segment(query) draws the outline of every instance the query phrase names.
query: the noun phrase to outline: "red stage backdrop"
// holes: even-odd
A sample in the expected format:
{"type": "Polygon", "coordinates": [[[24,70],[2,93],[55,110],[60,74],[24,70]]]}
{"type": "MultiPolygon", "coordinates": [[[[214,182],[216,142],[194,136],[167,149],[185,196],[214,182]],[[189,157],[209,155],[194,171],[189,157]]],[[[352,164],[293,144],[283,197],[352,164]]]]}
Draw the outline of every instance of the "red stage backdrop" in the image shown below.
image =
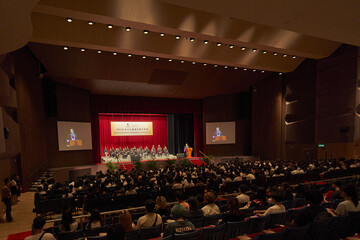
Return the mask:
{"type": "Polygon", "coordinates": [[[106,113],[99,113],[100,146],[101,156],[105,156],[104,155],[103,151],[105,147],[108,149],[113,147],[116,148],[120,147],[122,148],[128,146],[129,148],[138,147],[142,146],[143,148],[147,145],[150,150],[153,144],[156,149],[159,144],[163,148],[164,146],[168,146],[167,133],[167,119],[165,114],[128,114],[106,113]],[[153,136],[111,136],[111,122],[153,122],[153,136]]]}

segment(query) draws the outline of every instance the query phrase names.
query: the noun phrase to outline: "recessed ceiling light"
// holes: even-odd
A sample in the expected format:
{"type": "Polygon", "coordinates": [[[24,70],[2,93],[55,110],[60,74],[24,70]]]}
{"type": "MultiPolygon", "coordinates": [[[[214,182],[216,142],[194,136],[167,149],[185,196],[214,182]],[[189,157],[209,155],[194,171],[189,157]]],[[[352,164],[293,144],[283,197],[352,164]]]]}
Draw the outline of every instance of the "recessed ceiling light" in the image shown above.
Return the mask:
{"type": "Polygon", "coordinates": [[[132,57],[132,54],[128,54],[128,57],[132,57]]]}
{"type": "Polygon", "coordinates": [[[164,33],[160,33],[160,36],[163,37],[166,35],[164,33]]]}
{"type": "Polygon", "coordinates": [[[294,59],[297,57],[294,55],[291,57],[294,59]]]}
{"type": "Polygon", "coordinates": [[[194,62],[193,60],[192,64],[196,64],[195,60],[194,62]]]}
{"type": "Polygon", "coordinates": [[[113,52],[113,55],[116,56],[118,54],[115,52],[113,52]]]}
{"type": "Polygon", "coordinates": [[[67,22],[71,23],[73,21],[72,18],[67,18],[67,22]]]}
{"type": "Polygon", "coordinates": [[[126,27],[125,29],[127,32],[131,31],[131,28],[130,27],[126,27]]]}
{"type": "Polygon", "coordinates": [[[218,67],[217,63],[216,65],[215,63],[214,67],[218,67]]]}
{"type": "Polygon", "coordinates": [[[81,48],[81,51],[84,52],[86,50],[83,48],[81,48]]]}
{"type": "Polygon", "coordinates": [[[280,75],[282,75],[281,71],[279,74],[280,75]]]}
{"type": "Polygon", "coordinates": [[[265,50],[263,50],[262,53],[265,54],[268,52],[265,50]]]}
{"type": "Polygon", "coordinates": [[[253,72],[256,72],[256,69],[253,69],[253,72]]]}
{"type": "Polygon", "coordinates": [[[242,69],[245,71],[248,69],[246,68],[242,69]]]}
{"type": "Polygon", "coordinates": [[[205,63],[202,65],[207,66],[207,64],[205,63]]]}
{"type": "Polygon", "coordinates": [[[149,34],[149,31],[148,30],[144,30],[143,32],[145,35],[149,34]]]}
{"type": "Polygon", "coordinates": [[[109,24],[106,26],[110,29],[114,28],[113,27],[113,25],[109,24]]]}
{"type": "Polygon", "coordinates": [[[228,66],[224,66],[224,68],[228,68],[228,66]]]}
{"type": "Polygon", "coordinates": [[[235,70],[239,68],[235,67],[234,67],[235,70]]]}
{"type": "Polygon", "coordinates": [[[161,58],[157,57],[154,59],[158,61],[158,60],[161,58]]]}
{"type": "Polygon", "coordinates": [[[195,41],[195,38],[190,38],[191,43],[192,42],[195,41]]]}
{"type": "Polygon", "coordinates": [[[66,46],[63,47],[64,50],[68,50],[68,47],[66,46]]]}
{"type": "Polygon", "coordinates": [[[242,52],[243,51],[246,50],[246,47],[241,47],[242,52]]]}
{"type": "Polygon", "coordinates": [[[234,45],[229,45],[229,49],[230,47],[231,49],[234,48],[234,45]]]}
{"type": "Polygon", "coordinates": [[[208,44],[210,42],[208,40],[204,40],[204,44],[208,44]]]}
{"type": "Polygon", "coordinates": [[[172,62],[172,59],[167,60],[170,62],[172,62]]]}
{"type": "Polygon", "coordinates": [[[261,73],[264,73],[266,71],[262,70],[261,73]]]}
{"type": "Polygon", "coordinates": [[[287,54],[283,54],[283,57],[287,57],[287,54]]]}
{"type": "Polygon", "coordinates": [[[96,52],[100,54],[100,53],[103,51],[99,50],[96,52]]]}
{"type": "Polygon", "coordinates": [[[256,52],[258,50],[254,48],[253,50],[252,48],[252,52],[256,52]]]}
{"type": "Polygon", "coordinates": [[[88,21],[89,26],[90,25],[94,25],[94,22],[92,21],[88,21]]]}
{"type": "Polygon", "coordinates": [[[219,47],[223,44],[219,42],[217,44],[218,48],[219,47]]]}
{"type": "Polygon", "coordinates": [[[177,40],[181,38],[180,37],[179,35],[175,35],[177,36],[175,37],[177,40]]]}
{"type": "Polygon", "coordinates": [[[276,52],[274,52],[273,55],[276,56],[279,54],[276,52]]]}
{"type": "Polygon", "coordinates": [[[184,63],[184,60],[181,60],[181,63],[184,63]]]}
{"type": "Polygon", "coordinates": [[[147,56],[142,56],[143,59],[147,58],[145,57],[147,56]]]}

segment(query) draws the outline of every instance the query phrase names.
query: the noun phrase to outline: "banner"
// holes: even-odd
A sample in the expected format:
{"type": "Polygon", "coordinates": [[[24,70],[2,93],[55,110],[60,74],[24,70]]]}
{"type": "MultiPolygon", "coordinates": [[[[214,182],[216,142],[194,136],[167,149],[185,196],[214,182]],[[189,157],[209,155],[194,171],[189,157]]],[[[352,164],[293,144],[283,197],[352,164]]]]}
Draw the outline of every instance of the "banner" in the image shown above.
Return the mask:
{"type": "Polygon", "coordinates": [[[153,127],[152,122],[111,122],[111,136],[140,136],[153,135],[153,127]]]}

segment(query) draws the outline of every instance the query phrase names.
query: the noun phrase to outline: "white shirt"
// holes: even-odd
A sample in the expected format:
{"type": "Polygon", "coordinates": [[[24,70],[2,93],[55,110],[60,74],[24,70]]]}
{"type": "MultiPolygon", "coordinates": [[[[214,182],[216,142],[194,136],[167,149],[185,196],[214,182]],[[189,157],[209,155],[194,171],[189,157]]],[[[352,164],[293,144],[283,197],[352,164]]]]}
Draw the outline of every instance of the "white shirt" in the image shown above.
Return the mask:
{"type": "Polygon", "coordinates": [[[210,216],[220,214],[220,210],[218,206],[214,203],[210,203],[212,204],[208,204],[201,209],[203,212],[205,217],[206,216],[210,216]]]}
{"type": "Polygon", "coordinates": [[[250,173],[246,176],[246,180],[254,180],[255,178],[256,177],[252,174],[250,173]]]}
{"type": "Polygon", "coordinates": [[[275,205],[271,207],[268,208],[264,214],[265,215],[276,213],[281,213],[286,211],[285,207],[283,207],[285,206],[281,204],[279,205],[275,205]]]}
{"type": "MultiPolygon", "coordinates": [[[[44,233],[42,232],[40,233],[35,235],[31,235],[25,238],[24,240],[38,240],[41,236],[44,233]]],[[[52,235],[54,234],[49,233],[45,233],[42,238],[41,240],[56,240],[54,236],[52,235]]]]}
{"type": "Polygon", "coordinates": [[[250,197],[248,195],[241,193],[243,194],[241,194],[236,197],[240,203],[248,203],[250,201],[250,197]]]}
{"type": "Polygon", "coordinates": [[[356,208],[353,202],[349,200],[346,200],[342,202],[337,206],[336,211],[335,211],[338,216],[343,216],[347,214],[347,212],[354,211],[360,211],[360,200],[357,206],[356,208]]]}

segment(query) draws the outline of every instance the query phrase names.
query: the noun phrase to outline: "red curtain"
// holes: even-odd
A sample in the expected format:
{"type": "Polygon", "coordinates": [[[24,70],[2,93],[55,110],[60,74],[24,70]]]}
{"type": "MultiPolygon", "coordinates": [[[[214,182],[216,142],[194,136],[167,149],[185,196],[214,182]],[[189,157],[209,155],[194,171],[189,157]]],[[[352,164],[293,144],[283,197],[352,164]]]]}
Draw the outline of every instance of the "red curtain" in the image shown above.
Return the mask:
{"type": "Polygon", "coordinates": [[[167,120],[166,115],[160,114],[115,114],[117,113],[112,114],[106,113],[104,114],[100,113],[99,116],[100,145],[101,152],[101,156],[104,156],[103,150],[106,146],[107,149],[114,147],[115,148],[121,147],[122,148],[126,147],[133,148],[134,146],[137,148],[141,146],[144,148],[147,145],[150,150],[153,144],[156,149],[159,144],[162,148],[168,144],[167,137],[167,120]],[[111,122],[117,122],[115,121],[136,122],[153,122],[153,136],[111,136],[111,122]]]}

